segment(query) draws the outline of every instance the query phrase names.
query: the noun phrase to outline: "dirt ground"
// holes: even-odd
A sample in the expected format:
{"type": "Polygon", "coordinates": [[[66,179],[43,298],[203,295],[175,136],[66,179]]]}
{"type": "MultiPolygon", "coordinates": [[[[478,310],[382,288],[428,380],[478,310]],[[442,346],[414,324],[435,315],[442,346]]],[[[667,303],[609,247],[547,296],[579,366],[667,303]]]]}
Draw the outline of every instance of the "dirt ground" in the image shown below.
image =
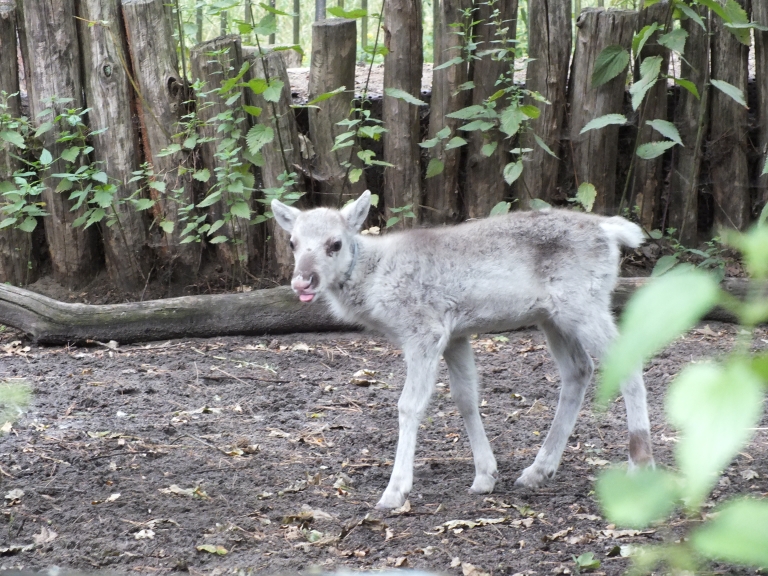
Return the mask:
{"type": "MultiPolygon", "coordinates": [[[[414,485],[407,512],[383,513],[373,509],[390,475],[397,433],[397,401],[405,370],[398,350],[369,333],[303,334],[276,338],[225,338],[161,342],[108,348],[37,347],[7,328],[0,333],[0,380],[25,379],[33,388],[33,402],[0,442],[0,569],[60,567],[148,574],[212,574],[283,573],[413,567],[451,575],[568,573],[575,570],[573,557],[591,551],[601,563],[596,574],[620,574],[629,564],[620,552],[628,545],[655,542],[679,534],[697,520],[678,520],[645,532],[620,531],[603,519],[593,491],[593,479],[604,467],[626,459],[624,406],[618,399],[607,413],[597,413],[588,398],[555,480],[543,490],[513,491],[513,479],[531,462],[547,430],[556,404],[558,376],[539,332],[524,330],[500,336],[481,336],[473,342],[482,382],[482,413],[503,477],[490,497],[467,494],[474,470],[463,424],[449,396],[445,369],[420,434],[414,485]],[[368,382],[354,382],[353,374],[369,369],[368,382]]],[[[662,399],[668,383],[686,362],[727,352],[734,341],[736,326],[709,322],[679,340],[650,363],[645,374],[650,396],[653,440],[658,463],[672,465],[676,432],[664,422],[662,399]]],[[[739,491],[768,496],[768,422],[765,418],[750,445],[725,472],[709,506],[739,491]]],[[[754,346],[768,348],[768,331],[759,331],[754,346]]]]}

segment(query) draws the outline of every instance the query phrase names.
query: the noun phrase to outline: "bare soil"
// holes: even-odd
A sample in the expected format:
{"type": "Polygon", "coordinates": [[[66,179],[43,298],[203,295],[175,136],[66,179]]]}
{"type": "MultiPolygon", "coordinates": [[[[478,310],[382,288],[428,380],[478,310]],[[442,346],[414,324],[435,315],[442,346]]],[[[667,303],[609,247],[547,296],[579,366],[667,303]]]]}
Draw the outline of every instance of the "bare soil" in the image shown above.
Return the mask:
{"type": "MultiPolygon", "coordinates": [[[[405,373],[399,351],[377,337],[360,333],[174,341],[108,348],[36,347],[8,328],[0,333],[0,380],[25,379],[33,388],[32,403],[0,443],[0,569],[63,567],[89,570],[108,567],[111,572],[157,574],[292,573],[296,571],[414,567],[451,575],[568,573],[576,569],[572,558],[591,551],[601,563],[596,574],[621,574],[628,566],[620,547],[676,538],[697,521],[681,518],[644,532],[620,532],[603,518],[592,488],[594,479],[606,466],[626,460],[626,429],[621,399],[605,413],[595,412],[591,397],[586,402],[556,478],[546,488],[535,491],[513,490],[514,479],[532,460],[548,428],[557,401],[558,375],[539,332],[524,330],[498,336],[481,336],[473,342],[482,382],[482,414],[503,475],[495,493],[486,497],[466,493],[474,475],[471,454],[460,416],[450,398],[444,369],[420,434],[414,486],[407,511],[386,514],[373,509],[390,475],[397,434],[397,401],[405,373]],[[361,368],[373,371],[366,386],[351,381],[361,368]]],[[[687,362],[728,352],[739,328],[712,322],[679,339],[650,363],[645,374],[650,400],[654,449],[660,465],[672,465],[676,432],[665,423],[662,400],[669,381],[687,362]]],[[[768,496],[768,422],[766,418],[751,443],[724,473],[709,506],[739,492],[768,496]]],[[[768,348],[768,331],[758,331],[754,346],[768,348]]]]}

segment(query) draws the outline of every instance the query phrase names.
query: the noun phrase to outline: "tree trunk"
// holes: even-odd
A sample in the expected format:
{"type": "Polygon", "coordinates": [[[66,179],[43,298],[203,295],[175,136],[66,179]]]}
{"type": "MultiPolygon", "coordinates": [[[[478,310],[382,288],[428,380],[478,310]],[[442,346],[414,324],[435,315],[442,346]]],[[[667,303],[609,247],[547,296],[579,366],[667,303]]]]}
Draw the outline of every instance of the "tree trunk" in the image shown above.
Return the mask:
{"type": "Polygon", "coordinates": [[[309,81],[309,100],[344,86],[344,91],[316,104],[317,108],[310,108],[308,112],[309,118],[310,137],[316,154],[315,165],[320,195],[317,204],[339,208],[349,200],[356,198],[366,189],[366,179],[364,173],[352,183],[350,177],[353,169],[362,169],[362,163],[357,154],[361,149],[356,138],[348,138],[345,142],[351,145],[332,151],[337,136],[354,129],[337,123],[349,119],[355,90],[356,41],[356,21],[332,17],[312,24],[312,54],[309,81]]]}
{"type": "Polygon", "coordinates": [[[417,223],[420,217],[421,185],[420,149],[420,111],[418,106],[386,94],[386,90],[399,89],[419,99],[423,64],[422,35],[422,8],[420,0],[385,0],[384,21],[385,45],[389,51],[384,60],[384,73],[383,122],[388,131],[384,136],[384,160],[394,166],[384,168],[384,206],[388,209],[410,206],[416,218],[401,218],[398,227],[410,227],[417,223]]]}
{"type": "MultiPolygon", "coordinates": [[[[281,287],[244,293],[195,296],[113,305],[92,305],[63,303],[27,290],[7,285],[0,285],[0,323],[21,330],[37,343],[57,344],[116,341],[120,344],[175,338],[212,337],[230,335],[251,335],[344,330],[356,330],[357,326],[338,321],[322,301],[308,305],[300,302],[289,287],[281,287]]],[[[635,291],[647,282],[648,278],[620,278],[613,294],[613,310],[621,310],[635,291]]],[[[744,298],[750,286],[747,279],[729,278],[720,286],[735,297],[744,298]]],[[[718,308],[706,314],[705,319],[734,322],[733,316],[718,308]]]]}
{"type": "MultiPolygon", "coordinates": [[[[541,111],[539,118],[531,121],[531,128],[549,147],[556,154],[561,157],[560,147],[564,132],[568,68],[570,61],[572,39],[570,2],[559,0],[537,0],[529,3],[529,62],[527,68],[526,89],[541,93],[551,104],[542,104],[527,96],[525,104],[536,105],[541,111]]],[[[561,162],[536,144],[532,134],[528,132],[521,138],[523,147],[534,149],[523,157],[523,170],[518,188],[521,204],[526,207],[530,200],[538,197],[550,203],[557,195],[557,188],[561,162]]]]}
{"type": "Polygon", "coordinates": [[[626,81],[626,73],[622,72],[617,77],[597,88],[592,88],[592,77],[595,61],[604,48],[610,45],[620,45],[629,51],[637,22],[637,12],[626,10],[607,10],[595,8],[583,10],[577,20],[577,36],[570,79],[568,99],[570,112],[569,130],[572,152],[571,156],[572,168],[577,180],[576,186],[588,182],[595,186],[597,193],[593,211],[600,214],[613,214],[615,210],[618,143],[618,127],[614,125],[580,134],[583,127],[590,121],[606,114],[622,112],[626,81]]]}
{"type": "Polygon", "coordinates": [[[145,158],[151,163],[155,180],[164,183],[166,191],[159,193],[153,187],[152,192],[155,199],[154,214],[158,222],[168,221],[175,224],[170,234],[154,228],[161,237],[157,242],[162,263],[181,285],[194,280],[200,264],[201,244],[197,242],[182,243],[182,232],[186,224],[179,219],[185,215],[180,209],[194,203],[194,199],[188,153],[184,150],[166,155],[160,154],[173,143],[172,135],[178,131],[177,124],[185,113],[184,102],[189,95],[178,69],[177,55],[172,26],[164,0],[122,0],[123,10],[131,59],[140,93],[138,107],[145,158]]]}
{"type": "MultiPolygon", "coordinates": [[[[84,109],[81,62],[75,23],[74,0],[39,0],[20,4],[24,22],[26,45],[23,49],[28,75],[30,116],[37,122],[51,121],[64,108],[84,109]],[[53,113],[38,118],[38,114],[49,108],[53,113]],[[49,99],[56,98],[60,101],[51,105],[49,99]]],[[[73,211],[68,192],[58,193],[56,189],[61,180],[50,175],[73,171],[73,165],[59,157],[70,144],[55,142],[61,135],[58,125],[41,136],[42,146],[51,153],[54,159],[43,176],[45,209],[50,215],[45,221],[45,231],[55,280],[71,289],[86,285],[94,276],[100,265],[94,228],[72,227],[73,222],[83,213],[83,209],[73,211]]]]}
{"type": "MultiPolygon", "coordinates": [[[[483,218],[488,216],[492,208],[507,196],[507,188],[503,176],[503,170],[509,159],[508,151],[511,142],[505,141],[503,134],[496,129],[492,129],[486,132],[476,131],[469,132],[467,154],[464,201],[466,214],[470,218],[483,218]],[[489,157],[482,153],[482,145],[494,141],[499,143],[489,157]]],[[[480,51],[501,47],[498,41],[506,37],[510,47],[515,38],[517,18],[518,0],[500,0],[492,7],[486,3],[480,3],[474,17],[478,22],[475,28],[475,40],[480,51]],[[493,10],[498,10],[502,25],[500,30],[494,23],[493,10]]],[[[490,55],[485,55],[479,60],[474,60],[469,74],[475,86],[472,92],[472,105],[480,105],[500,88],[496,83],[502,74],[512,74],[514,65],[511,59],[498,60],[490,55]]]]}
{"type": "MultiPolygon", "coordinates": [[[[684,147],[677,146],[673,150],[673,158],[670,179],[667,227],[675,228],[678,239],[684,246],[696,246],[698,238],[698,194],[700,183],[700,169],[703,156],[702,147],[708,124],[709,74],[709,39],[706,32],[693,20],[689,18],[681,23],[681,27],[689,33],[686,44],[686,58],[681,60],[681,77],[694,83],[700,94],[698,98],[685,89],[679,88],[680,95],[675,110],[675,123],[678,128],[684,147]]],[[[698,7],[699,14],[706,18],[706,9],[698,7]]]]}
{"type": "MultiPolygon", "coordinates": [[[[715,204],[715,226],[744,230],[748,224],[750,216],[750,199],[747,151],[747,109],[719,90],[713,87],[711,98],[710,132],[707,150],[713,199],[715,204]]],[[[725,81],[740,89],[746,98],[748,73],[748,47],[740,43],[732,33],[725,28],[720,18],[712,18],[712,79],[725,81]]],[[[743,8],[746,0],[736,0],[743,8]]]]}
{"type": "Polygon", "coordinates": [[[114,286],[135,294],[145,285],[151,262],[146,223],[143,216],[127,199],[138,191],[138,182],[130,182],[134,172],[140,169],[141,159],[138,135],[133,122],[134,109],[133,92],[125,69],[127,49],[118,0],[79,0],[79,16],[86,21],[78,21],[85,73],[85,94],[90,109],[88,118],[91,130],[109,129],[92,137],[94,160],[103,163],[104,170],[116,187],[112,209],[116,222],[109,227],[103,220],[101,227],[104,242],[107,270],[114,286]]]}
{"type": "MultiPolygon", "coordinates": [[[[460,172],[461,148],[445,149],[446,138],[429,150],[430,160],[437,159],[443,162],[443,172],[426,180],[422,221],[432,224],[442,224],[458,221],[461,209],[459,176],[460,172]]],[[[446,127],[450,129],[452,135],[456,134],[457,129],[463,122],[456,119],[448,118],[447,115],[465,107],[470,93],[466,90],[460,90],[459,86],[468,81],[468,63],[464,61],[433,72],[428,138],[435,138],[438,132],[446,127]]],[[[473,5],[470,0],[434,0],[437,17],[434,39],[434,63],[436,67],[454,58],[463,56],[464,39],[455,33],[456,29],[452,25],[463,20],[462,12],[473,5]]]]}
{"type": "MultiPolygon", "coordinates": [[[[649,38],[641,52],[635,71],[635,82],[640,79],[639,66],[641,61],[647,58],[661,56],[662,60],[661,69],[662,79],[656,81],[655,85],[647,92],[639,108],[642,125],[638,126],[637,144],[640,145],[662,139],[658,133],[645,122],[649,120],[667,120],[667,85],[666,76],[669,65],[669,50],[657,43],[661,32],[657,31],[649,38]]],[[[663,155],[653,159],[645,160],[638,157],[634,157],[634,173],[632,177],[632,192],[630,205],[639,207],[640,224],[648,230],[655,229],[657,221],[663,184],[663,155]]],[[[671,30],[672,14],[668,1],[663,1],[640,11],[638,29],[656,22],[664,26],[664,30],[671,30]]]]}
{"type": "MultiPolygon", "coordinates": [[[[10,226],[0,229],[0,283],[9,283],[17,285],[23,285],[33,282],[37,277],[39,254],[33,249],[32,234],[10,226]]],[[[20,116],[20,105],[17,48],[17,34],[15,0],[0,0],[0,91],[4,91],[9,95],[6,112],[16,119],[20,116]]],[[[1,196],[5,192],[16,188],[12,180],[13,173],[21,167],[21,163],[10,155],[21,152],[12,144],[0,139],[0,221],[9,216],[1,210],[8,201],[6,197],[1,196]]],[[[3,126],[0,131],[8,129],[3,126]]]]}
{"type": "MultiPolygon", "coordinates": [[[[261,96],[249,92],[250,103],[263,109],[258,122],[274,130],[274,140],[261,148],[264,164],[261,170],[264,189],[277,189],[284,186],[283,175],[304,171],[297,127],[293,110],[291,92],[288,75],[283,61],[278,52],[272,52],[262,58],[257,53],[250,57],[251,66],[249,73],[254,78],[277,79],[283,82],[283,87],[279,102],[268,102],[261,96]]],[[[274,275],[279,281],[284,282],[291,278],[293,267],[293,256],[289,246],[289,235],[270,218],[267,222],[267,229],[269,237],[270,264],[274,275]]],[[[300,175],[295,184],[285,192],[303,193],[304,189],[300,175]]],[[[297,206],[307,206],[301,200],[297,206]]],[[[267,196],[266,200],[276,196],[272,194],[267,196]]],[[[270,206],[266,205],[265,210],[270,211],[270,206]]],[[[285,197],[281,195],[281,200],[286,201],[285,197]]]]}
{"type": "Polygon", "coordinates": [[[249,270],[250,259],[254,252],[254,229],[249,225],[250,217],[240,217],[231,213],[232,206],[244,203],[252,210],[252,190],[237,190],[240,180],[232,181],[234,190],[230,190],[227,172],[251,165],[238,153],[226,161],[216,155],[223,140],[234,139],[233,147],[246,147],[247,122],[239,108],[244,102],[245,94],[242,89],[234,88],[223,97],[218,91],[222,84],[239,73],[244,62],[239,35],[230,35],[199,44],[191,50],[192,77],[205,83],[198,93],[197,104],[197,115],[202,124],[198,132],[206,141],[200,145],[201,167],[209,170],[211,175],[205,186],[207,196],[215,186],[222,198],[208,208],[213,223],[224,221],[223,225],[214,232],[215,236],[224,235],[228,240],[216,244],[217,259],[232,276],[242,279],[244,271],[249,270]],[[231,106],[225,101],[239,93],[239,99],[231,106]],[[230,130],[221,133],[218,128],[226,123],[232,126],[230,130]],[[231,109],[233,114],[230,120],[214,120],[218,117],[226,116],[231,109]],[[243,120],[236,125],[238,119],[243,120]]]}
{"type": "MultiPolygon", "coordinates": [[[[758,200],[760,209],[768,203],[768,173],[762,174],[763,168],[768,166],[768,116],[768,31],[761,31],[756,29],[754,32],[755,40],[756,80],[758,96],[758,103],[759,143],[758,148],[760,155],[758,163],[758,200]]],[[[753,1],[752,6],[753,20],[763,26],[768,26],[768,2],[753,1]]]]}

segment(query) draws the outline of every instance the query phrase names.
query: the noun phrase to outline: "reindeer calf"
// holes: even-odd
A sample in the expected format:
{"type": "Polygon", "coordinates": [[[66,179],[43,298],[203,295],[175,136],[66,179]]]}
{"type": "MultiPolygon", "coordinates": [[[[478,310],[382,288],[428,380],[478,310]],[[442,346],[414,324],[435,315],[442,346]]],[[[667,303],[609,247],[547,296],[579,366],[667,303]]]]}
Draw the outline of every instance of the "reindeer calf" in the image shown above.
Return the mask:
{"type": "MultiPolygon", "coordinates": [[[[550,430],[535,459],[516,481],[517,486],[538,487],[555,475],[593,373],[591,354],[599,358],[617,333],[610,309],[611,294],[616,282],[621,246],[635,247],[644,242],[640,227],[620,217],[607,218],[571,211],[551,210],[515,213],[443,228],[410,230],[378,237],[358,235],[370,208],[369,191],[340,211],[322,208],[303,212],[274,200],[271,207],[279,225],[290,233],[295,262],[292,287],[303,303],[324,297],[338,318],[383,333],[403,349],[408,374],[399,401],[399,438],[391,479],[376,508],[387,509],[402,506],[412,488],[414,456],[418,429],[435,385],[439,359],[443,356],[449,369],[451,394],[464,420],[475,462],[474,493],[491,493],[498,477],[497,465],[478,411],[478,380],[469,338],[474,333],[510,330],[527,325],[538,325],[544,332],[562,379],[558,406],[550,430]]],[[[644,384],[639,368],[622,387],[628,419],[630,465],[653,464],[644,384]]]]}

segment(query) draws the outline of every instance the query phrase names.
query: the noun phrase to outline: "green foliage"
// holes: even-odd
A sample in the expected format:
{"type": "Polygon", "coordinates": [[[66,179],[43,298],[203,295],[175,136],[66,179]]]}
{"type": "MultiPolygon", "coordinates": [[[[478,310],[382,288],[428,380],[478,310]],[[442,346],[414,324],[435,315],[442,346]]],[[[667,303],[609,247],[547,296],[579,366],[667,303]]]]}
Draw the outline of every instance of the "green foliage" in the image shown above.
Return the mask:
{"type": "Polygon", "coordinates": [[[738,88],[724,81],[712,79],[711,84],[716,88],[731,98],[739,104],[746,108],[748,108],[743,92],[738,88]]]}
{"type": "Polygon", "coordinates": [[[625,115],[616,113],[601,116],[590,121],[581,129],[580,134],[582,134],[588,131],[605,127],[609,125],[623,125],[627,123],[627,119],[625,115]]]}
{"type": "Polygon", "coordinates": [[[596,60],[592,77],[592,87],[596,88],[605,84],[616,77],[625,70],[630,60],[630,54],[626,49],[618,45],[612,45],[605,48],[600,54],[596,60]]]}
{"type": "Polygon", "coordinates": [[[14,422],[23,412],[26,406],[30,403],[32,394],[31,387],[28,382],[21,380],[0,380],[0,427],[7,422],[14,422]]]}

